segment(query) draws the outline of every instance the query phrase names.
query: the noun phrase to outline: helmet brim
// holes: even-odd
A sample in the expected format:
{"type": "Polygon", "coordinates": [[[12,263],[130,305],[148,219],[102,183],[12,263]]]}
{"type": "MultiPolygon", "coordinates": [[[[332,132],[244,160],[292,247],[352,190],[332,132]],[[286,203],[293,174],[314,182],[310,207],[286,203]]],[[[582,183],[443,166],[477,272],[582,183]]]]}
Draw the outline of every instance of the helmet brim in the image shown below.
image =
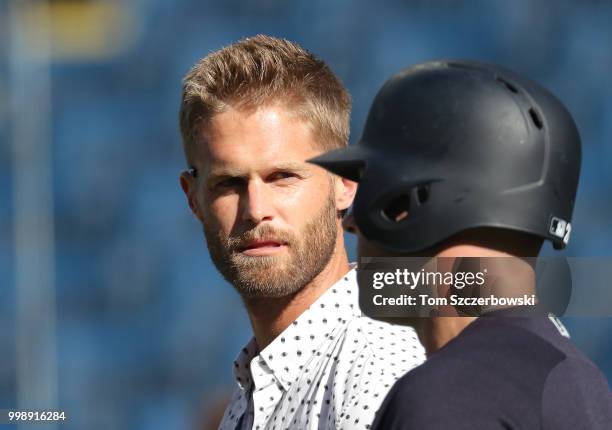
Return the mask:
{"type": "Polygon", "coordinates": [[[335,174],[353,181],[359,182],[365,163],[366,157],[362,148],[358,145],[350,145],[348,147],[328,152],[306,161],[317,165],[335,174]]]}

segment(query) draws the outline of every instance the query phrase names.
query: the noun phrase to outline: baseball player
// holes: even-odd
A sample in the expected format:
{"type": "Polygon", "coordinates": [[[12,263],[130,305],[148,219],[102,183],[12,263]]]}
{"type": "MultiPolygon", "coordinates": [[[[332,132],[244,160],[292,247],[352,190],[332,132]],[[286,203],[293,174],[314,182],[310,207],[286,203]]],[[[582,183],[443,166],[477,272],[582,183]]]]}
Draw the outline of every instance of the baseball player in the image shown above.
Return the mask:
{"type": "MultiPolygon", "coordinates": [[[[580,139],[574,120],[559,100],[538,84],[500,67],[467,61],[436,61],[407,68],[387,81],[375,97],[359,144],[318,157],[311,161],[339,175],[360,182],[348,228],[357,231],[360,256],[479,257],[505,257],[511,270],[524,281],[522,288],[535,291],[533,257],[537,256],[544,241],[550,241],[557,250],[565,247],[570,239],[572,214],[579,175],[581,154],[580,139]]],[[[428,361],[397,381],[382,405],[373,427],[379,429],[612,429],[612,406],[608,384],[599,369],[573,345],[561,323],[534,305],[490,311],[479,317],[437,317],[403,320],[414,326],[427,351],[428,361]]],[[[360,294],[371,287],[360,282],[360,294]]]]}

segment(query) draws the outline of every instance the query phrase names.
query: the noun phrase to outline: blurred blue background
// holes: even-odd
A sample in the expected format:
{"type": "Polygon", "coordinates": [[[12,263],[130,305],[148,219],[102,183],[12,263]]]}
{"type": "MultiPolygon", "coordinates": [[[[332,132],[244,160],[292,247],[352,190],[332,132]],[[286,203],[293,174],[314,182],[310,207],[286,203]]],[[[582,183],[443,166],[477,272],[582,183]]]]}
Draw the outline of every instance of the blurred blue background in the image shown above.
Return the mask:
{"type": "MultiPolygon", "coordinates": [[[[583,168],[568,256],[610,255],[612,240],[612,1],[460,1],[270,0],[124,0],[1,0],[0,5],[0,409],[25,406],[66,410],[70,421],[63,429],[206,429],[220,403],[233,387],[230,363],[250,335],[250,325],[237,295],[218,275],[209,260],[201,228],[188,209],[178,183],[178,173],[185,167],[177,122],[182,77],[199,58],[242,37],[263,33],[293,39],[326,61],[341,78],[353,96],[352,142],[359,136],[372,97],[385,79],[407,65],[441,57],[472,58],[501,64],[536,79],[557,94],[574,115],[583,138],[583,168]]],[[[612,380],[612,319],[565,319],[576,342],[612,380]]],[[[354,259],[353,239],[347,243],[354,259]]]]}

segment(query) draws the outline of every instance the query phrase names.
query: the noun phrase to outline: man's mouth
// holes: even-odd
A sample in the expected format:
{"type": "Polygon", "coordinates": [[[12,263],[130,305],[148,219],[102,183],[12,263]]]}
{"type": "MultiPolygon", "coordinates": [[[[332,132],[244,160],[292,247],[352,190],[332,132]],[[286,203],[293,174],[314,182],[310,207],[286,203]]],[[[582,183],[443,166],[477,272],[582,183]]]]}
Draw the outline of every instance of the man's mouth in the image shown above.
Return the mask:
{"type": "Polygon", "coordinates": [[[286,243],[280,241],[272,240],[255,240],[257,241],[252,241],[243,246],[238,249],[239,252],[245,255],[254,256],[272,255],[282,251],[286,247],[286,243]]]}

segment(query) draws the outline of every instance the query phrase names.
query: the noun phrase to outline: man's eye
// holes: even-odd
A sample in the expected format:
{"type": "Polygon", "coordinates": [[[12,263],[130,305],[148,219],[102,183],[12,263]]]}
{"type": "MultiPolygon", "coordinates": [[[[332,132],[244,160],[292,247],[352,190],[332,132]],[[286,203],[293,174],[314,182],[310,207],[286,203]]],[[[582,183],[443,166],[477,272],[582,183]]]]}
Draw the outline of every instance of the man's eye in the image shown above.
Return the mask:
{"type": "Polygon", "coordinates": [[[241,178],[229,178],[221,181],[217,183],[215,187],[218,188],[227,188],[238,187],[242,185],[243,181],[241,178]]]}
{"type": "Polygon", "coordinates": [[[291,172],[276,172],[269,177],[269,180],[273,181],[282,180],[293,178],[297,178],[297,175],[291,172]]]}

